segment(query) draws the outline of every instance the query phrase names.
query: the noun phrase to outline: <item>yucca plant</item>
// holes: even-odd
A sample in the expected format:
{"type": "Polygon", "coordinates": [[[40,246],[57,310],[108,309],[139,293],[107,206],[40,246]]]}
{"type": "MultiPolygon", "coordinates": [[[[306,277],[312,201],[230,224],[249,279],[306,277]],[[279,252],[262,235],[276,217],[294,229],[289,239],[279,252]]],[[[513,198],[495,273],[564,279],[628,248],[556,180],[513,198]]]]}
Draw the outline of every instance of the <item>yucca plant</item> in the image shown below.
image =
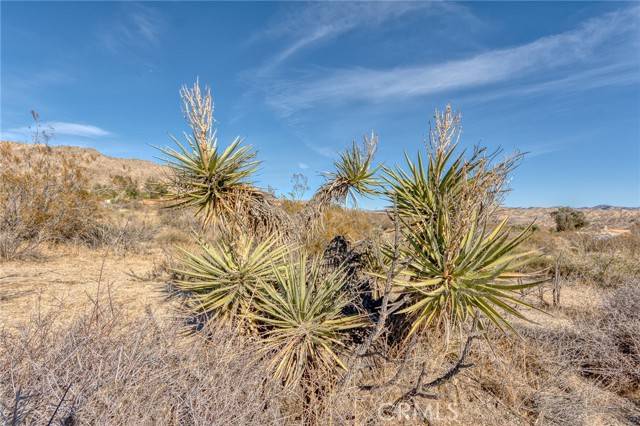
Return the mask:
{"type": "Polygon", "coordinates": [[[313,369],[319,369],[331,372],[346,367],[339,354],[346,349],[349,340],[348,331],[366,325],[366,317],[358,315],[344,315],[343,310],[351,301],[342,289],[346,281],[345,271],[339,268],[330,272],[323,270],[318,259],[308,259],[305,254],[300,254],[297,259],[290,262],[283,268],[274,270],[275,282],[265,282],[263,287],[264,291],[257,294],[256,312],[248,316],[264,328],[262,334],[264,346],[261,352],[269,357],[274,377],[280,380],[288,387],[294,387],[313,369]]]}
{"type": "Polygon", "coordinates": [[[169,208],[195,208],[195,214],[202,216],[205,225],[218,217],[230,219],[248,209],[251,201],[259,192],[252,184],[250,178],[255,172],[259,163],[255,159],[255,153],[250,146],[241,146],[241,138],[237,138],[225,149],[219,148],[213,122],[213,102],[209,88],[203,96],[198,82],[191,88],[183,87],[180,93],[183,101],[185,114],[192,131],[191,135],[185,134],[186,145],[174,138],[177,148],[159,148],[166,157],[166,161],[173,173],[173,180],[167,199],[169,208]]]}
{"type": "MultiPolygon", "coordinates": [[[[512,328],[507,315],[524,318],[516,309],[517,305],[528,305],[518,297],[519,290],[536,285],[540,282],[538,275],[519,272],[522,267],[534,258],[535,252],[515,252],[531,233],[531,226],[512,238],[504,220],[489,233],[486,213],[499,198],[507,174],[514,166],[518,158],[511,158],[493,167],[489,165],[491,158],[483,155],[484,150],[477,150],[466,160],[463,154],[453,156],[458,142],[453,140],[459,133],[459,118],[448,108],[444,113],[436,113],[436,130],[432,132],[431,145],[426,168],[420,155],[416,164],[407,159],[409,171],[386,169],[387,194],[398,214],[404,242],[397,251],[405,266],[395,279],[396,291],[406,298],[405,307],[397,312],[407,316],[410,321],[409,335],[431,324],[445,324],[447,331],[452,326],[461,326],[469,318],[477,314],[502,329],[512,328]]],[[[386,253],[391,256],[391,250],[387,248],[386,253]]]]}
{"type": "Polygon", "coordinates": [[[325,173],[327,181],[317,192],[314,198],[317,202],[336,202],[341,203],[351,200],[355,205],[356,201],[356,195],[365,196],[375,195],[379,182],[375,175],[380,167],[373,167],[373,160],[377,148],[378,140],[375,134],[370,137],[365,136],[361,146],[353,142],[351,148],[346,150],[340,155],[340,159],[333,164],[336,171],[325,173]]]}
{"type": "Polygon", "coordinates": [[[490,233],[483,229],[478,233],[473,226],[462,238],[461,248],[454,254],[448,250],[450,241],[430,228],[406,231],[407,245],[400,249],[401,256],[409,260],[395,282],[400,292],[408,297],[407,306],[397,313],[409,315],[412,322],[409,332],[409,336],[424,327],[437,323],[444,323],[449,330],[451,326],[460,325],[478,312],[502,330],[513,329],[505,313],[523,319],[527,319],[516,309],[517,305],[532,307],[519,298],[519,290],[540,284],[536,274],[519,272],[521,267],[529,263],[537,252],[533,251],[514,253],[514,250],[531,234],[531,226],[510,239],[505,220],[490,233]]]}
{"type": "Polygon", "coordinates": [[[287,249],[274,237],[259,242],[249,237],[240,235],[231,241],[227,238],[211,245],[200,241],[201,254],[197,254],[181,249],[183,257],[180,267],[174,271],[185,278],[176,282],[178,289],[192,294],[189,303],[192,315],[203,315],[222,323],[229,323],[243,321],[253,311],[256,298],[265,282],[273,281],[275,275],[283,266],[287,249]]]}
{"type": "Polygon", "coordinates": [[[350,149],[345,150],[334,164],[335,171],[323,173],[326,180],[303,209],[296,214],[293,222],[295,230],[292,234],[297,236],[297,241],[303,242],[309,240],[317,230],[323,226],[323,216],[327,209],[333,205],[346,205],[349,200],[356,206],[357,195],[367,197],[375,195],[379,192],[380,183],[376,176],[379,166],[374,166],[373,162],[378,142],[376,134],[369,137],[364,136],[364,142],[360,146],[354,142],[350,149]]]}

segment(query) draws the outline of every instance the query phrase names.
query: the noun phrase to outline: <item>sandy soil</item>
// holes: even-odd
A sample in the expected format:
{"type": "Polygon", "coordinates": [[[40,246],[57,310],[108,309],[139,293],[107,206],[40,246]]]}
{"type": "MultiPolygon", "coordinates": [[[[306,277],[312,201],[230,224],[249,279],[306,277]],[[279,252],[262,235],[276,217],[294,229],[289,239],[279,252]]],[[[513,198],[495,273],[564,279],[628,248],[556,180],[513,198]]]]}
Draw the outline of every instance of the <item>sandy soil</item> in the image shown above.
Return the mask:
{"type": "Polygon", "coordinates": [[[72,317],[80,310],[90,308],[99,294],[101,303],[106,303],[110,299],[120,302],[131,312],[143,312],[148,307],[159,313],[168,314],[168,305],[163,299],[167,296],[163,292],[165,284],[162,280],[148,276],[162,255],[159,249],[146,254],[128,254],[121,256],[85,249],[44,252],[42,259],[7,262],[0,264],[0,327],[13,327],[37,313],[45,314],[51,310],[58,310],[62,312],[62,318],[72,317]]]}

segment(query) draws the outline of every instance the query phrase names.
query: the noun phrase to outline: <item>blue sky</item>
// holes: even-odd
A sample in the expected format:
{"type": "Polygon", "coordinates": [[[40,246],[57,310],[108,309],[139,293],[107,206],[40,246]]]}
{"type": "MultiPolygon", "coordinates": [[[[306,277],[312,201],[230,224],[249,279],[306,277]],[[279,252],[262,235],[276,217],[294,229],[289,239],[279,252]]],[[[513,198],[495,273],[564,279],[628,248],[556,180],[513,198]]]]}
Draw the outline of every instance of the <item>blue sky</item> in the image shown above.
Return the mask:
{"type": "MultiPolygon", "coordinates": [[[[463,113],[463,146],[478,144],[530,153],[513,175],[507,206],[588,206],[600,203],[640,207],[640,5],[636,3],[599,2],[351,3],[134,3],[90,2],[28,3],[1,2],[1,138],[25,140],[31,109],[39,110],[42,120],[56,129],[53,143],[95,147],[108,155],[151,159],[158,153],[151,145],[170,145],[168,134],[180,135],[185,128],[178,100],[179,87],[198,78],[212,87],[220,143],[224,145],[239,135],[256,148],[263,163],[256,183],[288,192],[292,173],[306,173],[313,188],[321,182],[320,173],[330,169],[338,151],[373,130],[380,136],[379,160],[389,166],[401,162],[404,151],[412,155],[422,149],[434,109],[450,103],[463,113]]],[[[385,204],[379,200],[362,201],[363,207],[377,208],[385,204]]]]}

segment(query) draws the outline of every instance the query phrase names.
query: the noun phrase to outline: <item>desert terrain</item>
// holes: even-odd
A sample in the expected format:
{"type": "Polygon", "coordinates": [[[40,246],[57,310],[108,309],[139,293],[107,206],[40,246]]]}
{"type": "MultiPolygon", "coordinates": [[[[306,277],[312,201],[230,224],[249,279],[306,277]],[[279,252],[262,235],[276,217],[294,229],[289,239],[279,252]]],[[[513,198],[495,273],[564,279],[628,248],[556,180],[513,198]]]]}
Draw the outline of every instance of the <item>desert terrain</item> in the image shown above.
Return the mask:
{"type": "MultiPolygon", "coordinates": [[[[560,424],[617,425],[640,424],[640,210],[608,207],[580,209],[589,225],[574,231],[556,232],[551,208],[500,208],[494,219],[506,217],[516,231],[535,221],[536,229],[525,246],[542,250],[541,267],[547,268],[549,280],[540,287],[522,292],[530,307],[522,310],[532,323],[514,317],[514,327],[520,337],[506,336],[494,330],[489,333],[492,345],[478,339],[463,371],[433,388],[433,397],[417,398],[412,405],[400,405],[400,411],[384,411],[412,384],[421,368],[431,379],[447,369],[456,358],[456,348],[422,345],[396,371],[397,361],[377,357],[348,392],[336,391],[308,412],[300,412],[295,398],[262,377],[261,365],[249,362],[256,342],[215,329],[209,337],[185,333],[181,299],[172,290],[181,255],[176,247],[193,248],[199,225],[188,211],[165,210],[160,199],[143,195],[145,182],[161,180],[165,168],[145,161],[108,158],[96,151],[70,147],[52,147],[55,169],[64,161],[79,165],[88,188],[111,188],[113,196],[96,200],[98,235],[54,241],[47,238],[0,262],[0,410],[3,420],[20,417],[30,424],[51,417],[64,424],[88,423],[293,424],[512,424],[560,424]],[[394,384],[370,392],[362,384],[381,383],[394,379],[394,384]],[[137,187],[135,194],[126,195],[126,188],[118,187],[123,178],[137,187]],[[276,403],[287,398],[295,402],[276,403]]],[[[313,245],[320,253],[335,235],[343,235],[355,249],[373,232],[390,233],[394,228],[384,212],[353,211],[337,208],[325,212],[325,228],[313,245]]],[[[3,142],[4,155],[23,156],[30,146],[3,142]]]]}

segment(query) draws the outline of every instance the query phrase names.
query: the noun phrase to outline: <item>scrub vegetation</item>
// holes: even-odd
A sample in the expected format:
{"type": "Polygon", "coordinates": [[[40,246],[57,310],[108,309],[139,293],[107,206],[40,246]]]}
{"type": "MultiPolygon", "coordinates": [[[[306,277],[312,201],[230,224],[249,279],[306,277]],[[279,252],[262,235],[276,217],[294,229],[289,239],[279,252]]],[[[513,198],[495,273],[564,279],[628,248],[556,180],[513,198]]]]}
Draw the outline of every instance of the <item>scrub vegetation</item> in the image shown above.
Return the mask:
{"type": "Polygon", "coordinates": [[[189,132],[162,151],[167,161],[161,177],[148,176],[143,184],[121,173],[93,187],[82,163],[55,160],[46,142],[19,156],[13,144],[3,143],[0,176],[0,307],[10,314],[0,316],[0,417],[7,423],[363,424],[631,424],[640,420],[640,318],[638,213],[630,213],[624,229],[595,229],[582,210],[560,209],[552,213],[556,228],[542,227],[531,218],[509,218],[501,206],[509,177],[523,156],[462,148],[460,115],[449,106],[434,114],[427,144],[396,166],[376,163],[377,136],[373,134],[351,144],[335,162],[321,186],[306,200],[307,180],[297,176],[298,188],[289,198],[278,198],[256,186],[253,179],[261,164],[254,149],[239,138],[224,146],[215,135],[212,94],[197,83],[180,91],[189,132]],[[354,207],[359,197],[382,197],[389,206],[382,212],[366,212],[354,207]]]}

